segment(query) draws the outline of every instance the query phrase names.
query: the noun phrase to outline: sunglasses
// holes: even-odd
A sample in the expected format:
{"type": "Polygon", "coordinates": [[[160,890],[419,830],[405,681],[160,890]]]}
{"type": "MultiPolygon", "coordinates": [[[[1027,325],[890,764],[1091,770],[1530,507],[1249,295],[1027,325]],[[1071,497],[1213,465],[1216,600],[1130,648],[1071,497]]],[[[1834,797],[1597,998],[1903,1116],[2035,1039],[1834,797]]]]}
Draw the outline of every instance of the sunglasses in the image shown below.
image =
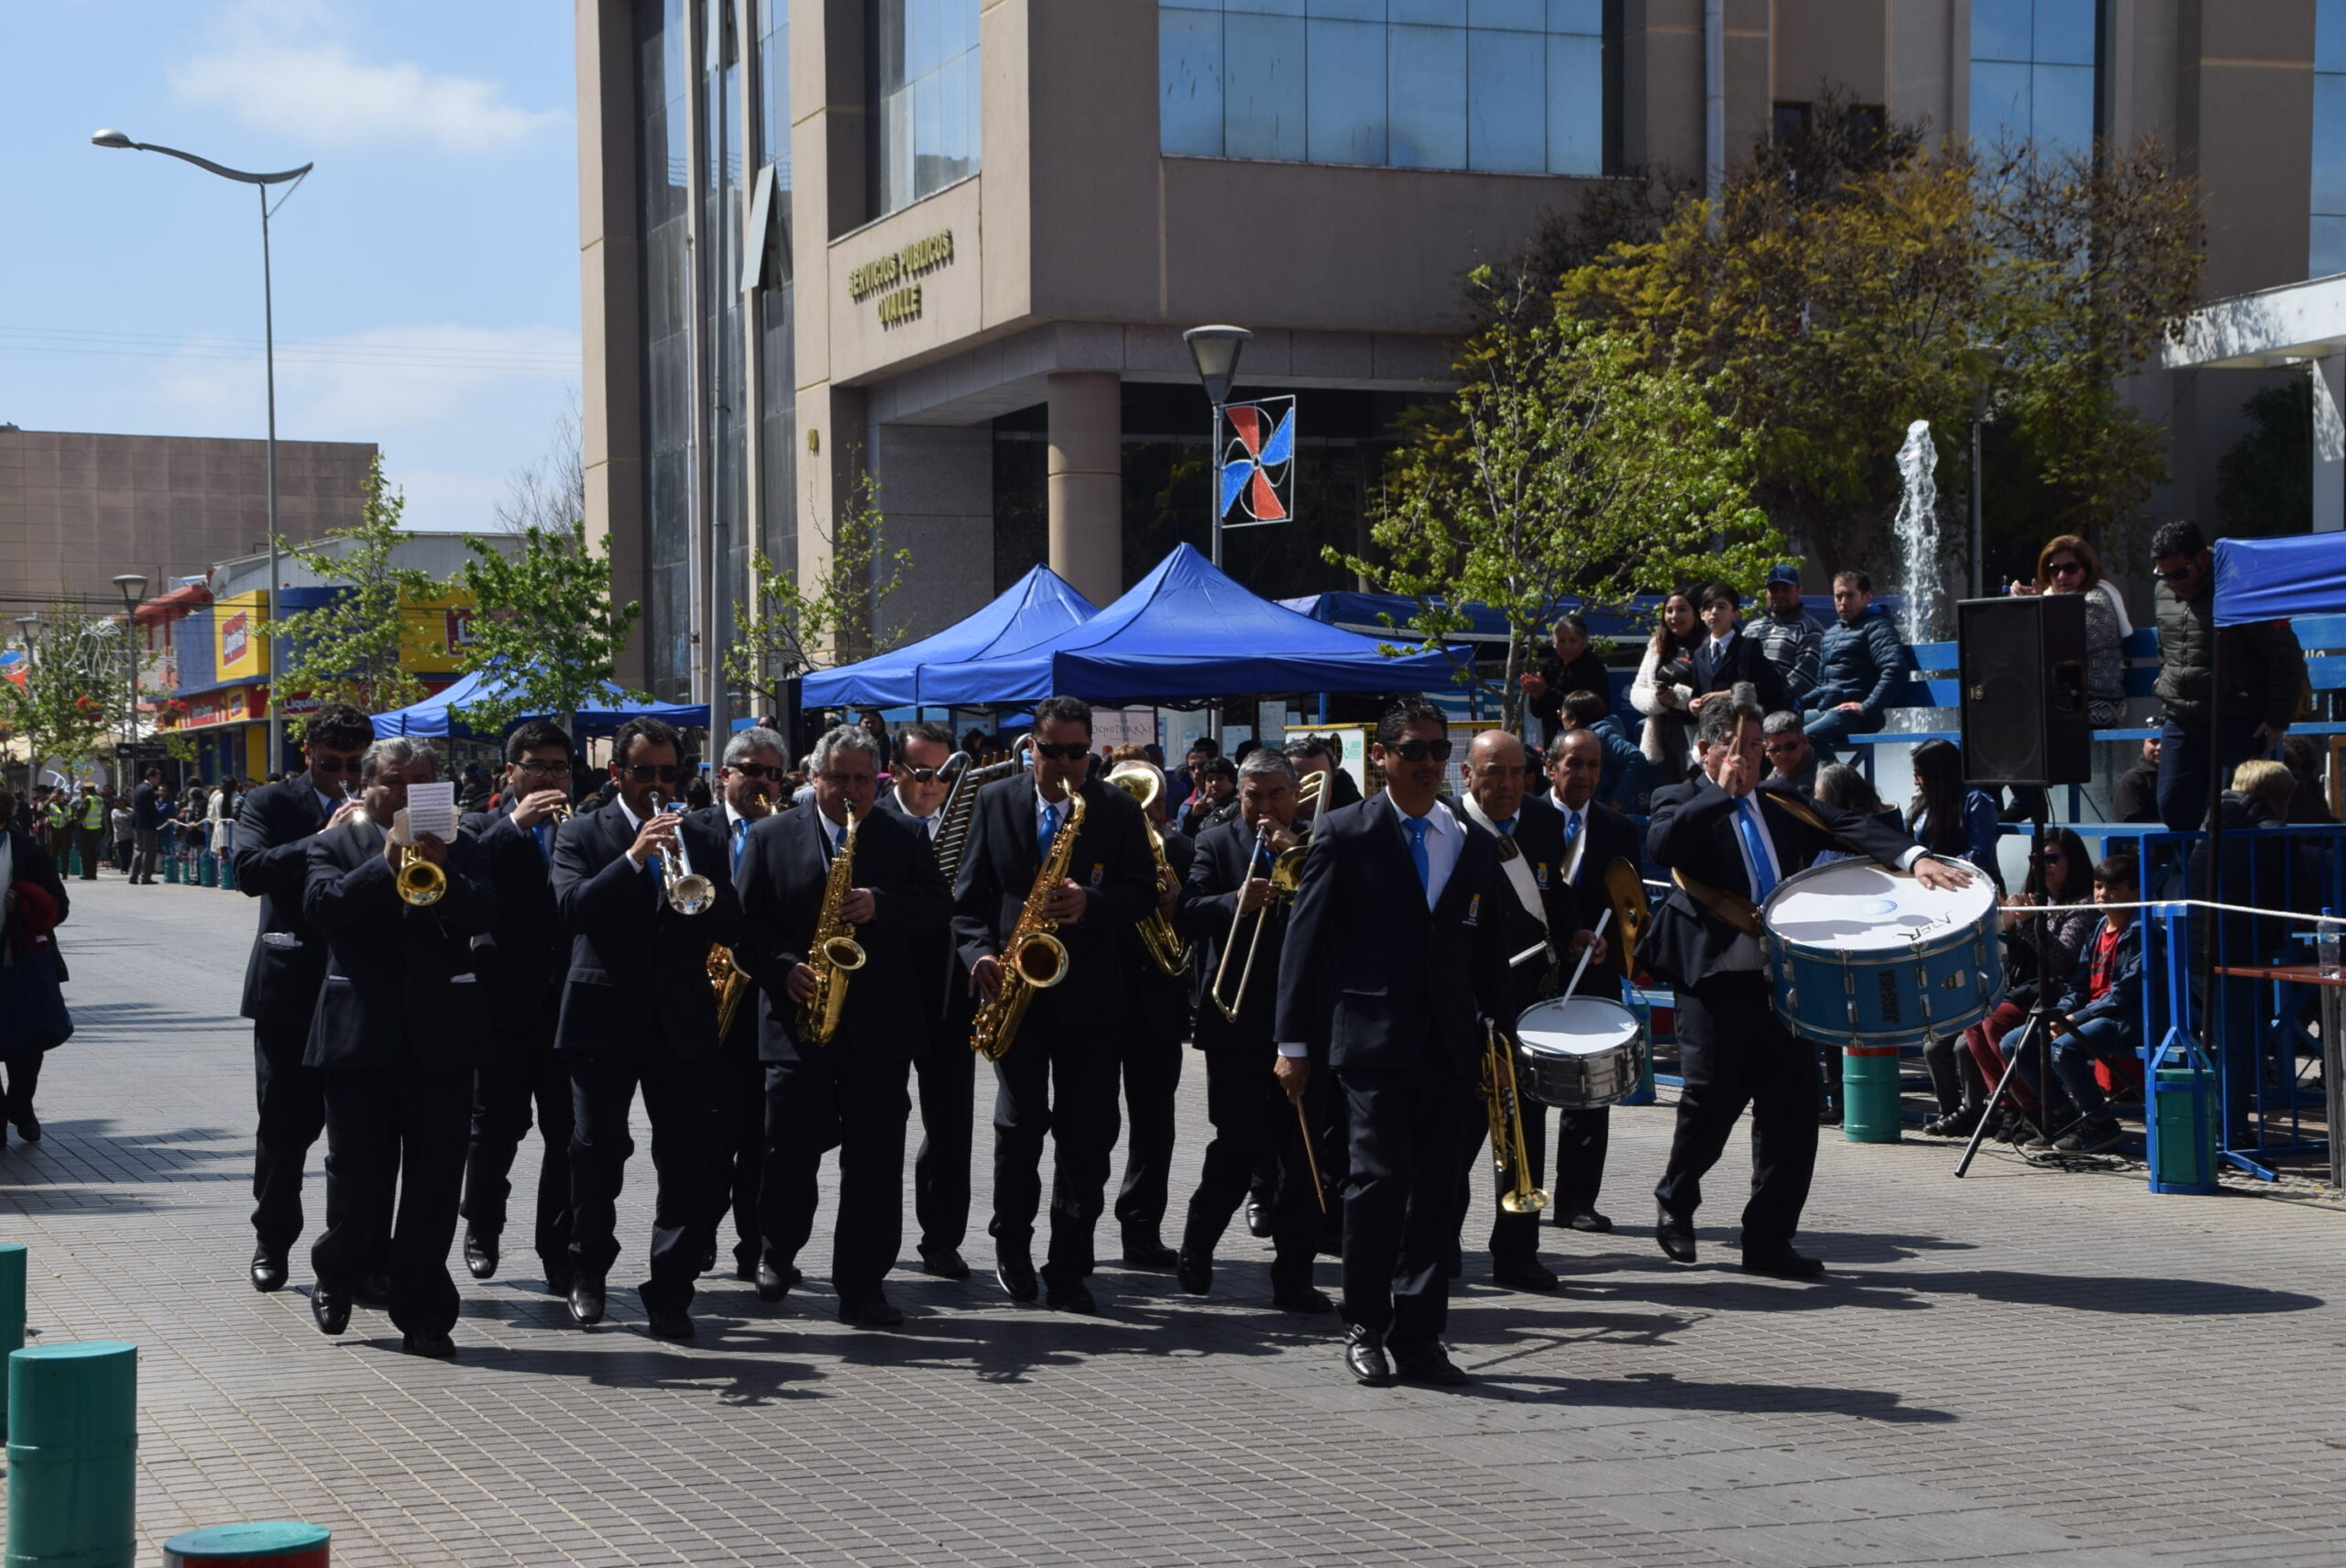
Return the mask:
{"type": "Polygon", "coordinates": [[[674,782],[681,776],[684,771],[680,764],[633,764],[626,768],[626,776],[636,783],[674,782]]]}
{"type": "Polygon", "coordinates": [[[2187,579],[2192,575],[2193,568],[2187,567],[2172,571],[2163,570],[2156,570],[2154,575],[2161,581],[2172,584],[2187,579]]]}
{"type": "Polygon", "coordinates": [[[936,768],[915,767],[902,770],[900,776],[909,782],[921,784],[930,784],[942,776],[942,771],[936,768]]]}
{"type": "Polygon", "coordinates": [[[328,754],[315,754],[311,757],[309,763],[310,771],[315,773],[334,775],[355,771],[358,764],[358,759],[340,757],[328,754]]]}
{"type": "Polygon", "coordinates": [[[1038,757],[1058,761],[1072,761],[1088,755],[1090,751],[1089,742],[1037,743],[1031,748],[1038,757]]]}
{"type": "Polygon", "coordinates": [[[1453,751],[1453,743],[1446,739],[1433,740],[1404,740],[1385,749],[1403,761],[1415,763],[1426,761],[1443,762],[1448,760],[1453,751]]]}
{"type": "Polygon", "coordinates": [[[777,766],[751,762],[741,762],[727,765],[731,771],[751,780],[762,780],[771,776],[778,780],[783,776],[783,770],[777,766]]]}
{"type": "Polygon", "coordinates": [[[2082,563],[2073,560],[2050,563],[2046,568],[2047,574],[2055,576],[2066,576],[2073,574],[2082,574],[2084,568],[2082,563]]]}

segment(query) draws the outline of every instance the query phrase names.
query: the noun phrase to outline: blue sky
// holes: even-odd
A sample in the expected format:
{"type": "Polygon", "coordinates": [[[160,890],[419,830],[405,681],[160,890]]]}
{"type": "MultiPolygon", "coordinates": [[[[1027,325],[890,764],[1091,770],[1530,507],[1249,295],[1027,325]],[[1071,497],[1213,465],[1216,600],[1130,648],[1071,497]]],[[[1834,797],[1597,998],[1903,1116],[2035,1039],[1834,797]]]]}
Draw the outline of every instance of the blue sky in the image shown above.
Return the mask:
{"type": "Polygon", "coordinates": [[[577,389],[579,322],[574,32],[571,0],[0,0],[0,419],[31,429],[258,437],[265,428],[258,202],[251,190],[159,154],[95,148],[87,138],[104,126],[247,170],[317,166],[272,220],[280,436],[376,442],[416,528],[486,528],[513,471],[540,458],[577,389]]]}

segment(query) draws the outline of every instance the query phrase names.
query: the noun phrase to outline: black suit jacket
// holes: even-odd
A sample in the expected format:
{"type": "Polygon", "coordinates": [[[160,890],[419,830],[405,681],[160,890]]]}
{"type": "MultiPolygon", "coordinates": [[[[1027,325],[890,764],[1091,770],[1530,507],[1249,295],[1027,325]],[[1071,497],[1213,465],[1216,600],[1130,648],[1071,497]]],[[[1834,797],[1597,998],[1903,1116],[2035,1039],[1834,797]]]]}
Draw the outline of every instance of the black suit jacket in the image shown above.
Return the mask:
{"type": "MultiPolygon", "coordinates": [[[[1123,931],[1120,940],[1126,972],[1136,1004],[1135,1025],[1160,1043],[1178,1045],[1186,1034],[1194,985],[1194,965],[1178,976],[1166,976],[1149,957],[1135,923],[1123,931]]],[[[1164,850],[1177,892],[1184,887],[1195,852],[1195,840],[1168,828],[1164,830],[1164,850]]],[[[1175,930],[1179,933],[1178,902],[1175,930]]]]}
{"type": "MultiPolygon", "coordinates": [[[[953,936],[948,902],[948,919],[935,930],[923,932],[915,938],[915,959],[912,980],[919,988],[925,1014],[937,1026],[953,1016],[958,1006],[967,1004],[967,973],[953,936]]],[[[905,811],[893,788],[881,790],[874,809],[893,816],[912,828],[935,859],[935,842],[928,831],[905,811]]]]}
{"type": "Polygon", "coordinates": [[[1544,939],[1551,946],[1549,954],[1507,967],[1503,1026],[1510,1027],[1522,1010],[1541,998],[1557,994],[1576,959],[1571,954],[1571,938],[1582,927],[1579,902],[1564,875],[1567,851],[1562,813],[1543,800],[1527,795],[1516,819],[1512,837],[1544,911],[1544,924],[1525,906],[1502,860],[1497,872],[1503,957],[1508,959],[1544,939]]]}
{"type": "Polygon", "coordinates": [[[248,1019],[280,1025],[308,1024],[312,1018],[326,963],[325,942],[303,913],[309,869],[308,842],[329,820],[306,773],[253,789],[240,802],[233,859],[238,892],[262,901],[258,927],[248,959],[240,1014],[248,1019]]]}
{"type": "Polygon", "coordinates": [[[1697,673],[1699,692],[1727,692],[1738,682],[1752,684],[1764,712],[1774,712],[1792,707],[1780,671],[1767,659],[1759,641],[1739,627],[1727,647],[1725,658],[1713,669],[1707,685],[1699,680],[1703,662],[1699,655],[1692,657],[1697,673]]]}
{"type": "MultiPolygon", "coordinates": [[[[1577,927],[1591,929],[1612,904],[1606,883],[1606,870],[1615,860],[1625,861],[1634,872],[1641,872],[1643,852],[1633,819],[1593,799],[1584,809],[1585,846],[1568,884],[1575,904],[1577,927]]],[[[1618,983],[1627,972],[1620,927],[1613,924],[1606,928],[1607,957],[1602,961],[1592,961],[1578,993],[1617,1000],[1618,983]]],[[[1558,806],[1553,808],[1561,835],[1563,810],[1558,806]]]]}
{"type": "Polygon", "coordinates": [[[1331,812],[1315,827],[1280,960],[1276,1038],[1304,1045],[1338,1070],[1400,1070],[1415,1067],[1432,1050],[1453,1076],[1469,1080],[1477,1074],[1486,1019],[1507,1022],[1502,898],[1496,839],[1461,817],[1465,841],[1436,906],[1429,911],[1396,807],[1382,795],[1331,812]]]}
{"type": "Polygon", "coordinates": [[[617,800],[565,824],[555,846],[550,883],[560,918],[572,938],[556,1039],[557,1048],[629,1062],[714,1060],[718,1049],[715,998],[707,975],[707,957],[713,945],[733,946],[740,937],[740,911],[722,837],[688,818],[678,828],[695,872],[711,879],[713,904],[697,916],[683,916],[670,906],[652,869],[629,863],[626,854],[637,834],[617,800]]]}
{"type": "MultiPolygon", "coordinates": [[[[721,796],[708,806],[687,813],[688,818],[717,838],[726,848],[726,853],[707,873],[734,882],[739,894],[738,864],[732,855],[733,825],[721,796]]],[[[735,1012],[731,1026],[719,1045],[727,1054],[736,1050],[756,1054],[760,1024],[758,996],[746,994],[735,1012]]],[[[748,838],[744,835],[742,856],[746,861],[748,838]]],[[[753,828],[757,819],[746,819],[753,828]]]]}
{"type": "MultiPolygon", "coordinates": [[[[1193,948],[1197,1010],[1193,1044],[1200,1050],[1257,1053],[1267,1069],[1273,1054],[1278,973],[1288,916],[1285,902],[1275,904],[1263,927],[1252,975],[1239,1002],[1239,1017],[1233,1023],[1211,1000],[1211,989],[1248,873],[1255,834],[1242,819],[1204,831],[1196,840],[1175,923],[1193,948]]],[[[1238,949],[1232,956],[1223,994],[1235,992],[1255,921],[1251,914],[1238,927],[1238,949]]]]}
{"type": "Polygon", "coordinates": [[[801,1047],[797,1037],[798,1004],[786,992],[790,974],[808,955],[831,867],[825,843],[834,826],[818,809],[794,811],[757,823],[751,830],[737,877],[745,932],[735,954],[760,987],[758,1052],[761,1060],[788,1063],[834,1051],[886,1065],[909,1061],[933,1025],[922,971],[935,952],[927,939],[948,925],[949,893],[926,835],[902,816],[874,808],[856,827],[851,883],[873,893],[875,916],[853,931],[867,958],[863,968],[844,975],[848,992],[839,1030],[828,1046],[801,1047]]]}
{"type": "Polygon", "coordinates": [[[132,824],[134,830],[153,830],[159,827],[161,819],[159,806],[159,793],[156,785],[142,781],[134,791],[132,806],[132,824]]]}
{"type": "MultiPolygon", "coordinates": [[[[476,840],[483,867],[496,895],[496,917],[484,934],[473,939],[474,967],[500,1045],[519,1047],[550,1043],[558,1014],[571,943],[556,911],[550,885],[551,856],[542,849],[537,829],[521,828],[513,821],[514,800],[508,799],[495,810],[464,817],[460,830],[476,840]]],[[[559,824],[545,824],[557,833],[559,824]]]]}
{"type": "Polygon", "coordinates": [[[478,1066],[488,1040],[488,1022],[473,965],[470,938],[489,930],[497,916],[496,897],[476,841],[462,832],[449,847],[445,894],[430,907],[411,907],[398,897],[394,869],[383,859],[384,830],[368,820],[313,837],[308,844],[304,909],[328,952],[304,1056],[304,1066],[331,1069],[386,1070],[404,1065],[428,1071],[466,1071],[478,1066]]]}
{"type": "MultiPolygon", "coordinates": [[[[1738,840],[1734,800],[1705,776],[1656,791],[1646,848],[1657,864],[1727,893],[1752,896],[1738,840]]],[[[1878,820],[1802,798],[1826,828],[1813,828],[1780,802],[1792,791],[1765,783],[1758,790],[1762,817],[1782,876],[1789,878],[1827,849],[1851,850],[1895,869],[1914,843],[1906,834],[1878,820]]],[[[1675,885],[1657,907],[1637,957],[1655,976],[1679,987],[1694,984],[1709,976],[1738,932],[1675,885]]]]}
{"type": "MultiPolygon", "coordinates": [[[[1121,1020],[1129,1001],[1118,936],[1155,904],[1156,865],[1145,838],[1146,821],[1137,803],[1121,789],[1092,779],[1080,788],[1087,810],[1076,840],[1069,875],[1090,893],[1085,917],[1056,933],[1068,948],[1071,969],[1063,981],[1048,992],[1064,1005],[1091,1014],[1093,1022],[1121,1020]]],[[[954,894],[953,932],[965,965],[1002,953],[1040,869],[1036,784],[1029,773],[991,783],[980,790],[954,894]]]]}

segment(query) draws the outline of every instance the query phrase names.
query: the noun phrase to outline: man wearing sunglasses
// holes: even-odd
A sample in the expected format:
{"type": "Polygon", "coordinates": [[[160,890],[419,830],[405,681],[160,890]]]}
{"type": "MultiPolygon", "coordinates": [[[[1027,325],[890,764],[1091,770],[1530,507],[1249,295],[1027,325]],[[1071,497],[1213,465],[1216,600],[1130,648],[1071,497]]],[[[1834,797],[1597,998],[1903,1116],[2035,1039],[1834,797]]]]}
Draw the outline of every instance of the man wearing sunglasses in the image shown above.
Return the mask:
{"type": "Polygon", "coordinates": [[[2199,829],[2209,811],[2209,748],[2215,748],[2227,781],[2240,761],[2275,754],[2295,715],[2308,679],[2303,650],[2286,622],[2263,621],[2217,629],[2213,621],[2213,554],[2196,524],[2178,521],[2160,526],[2152,545],[2157,582],[2154,594],[2161,665],[2154,690],[2164,707],[2157,789],[2158,817],[2171,831],[2199,829]],[[2220,733],[2216,729],[2213,671],[2220,663],[2225,677],[2220,733]]]}
{"type": "Polygon", "coordinates": [[[495,1031],[495,1044],[477,1074],[469,1146],[464,1176],[465,1261],[473,1278],[493,1278],[499,1264],[513,1161],[535,1118],[543,1152],[534,1198],[532,1240],[550,1292],[565,1297],[569,1289],[571,1088],[567,1068],[553,1048],[571,946],[554,908],[550,882],[557,809],[571,800],[573,756],[570,736],[552,722],[532,719],[509,736],[498,809],[466,815],[461,828],[476,840],[497,895],[495,924],[475,946],[475,966],[495,1031]]]}
{"type": "Polygon", "coordinates": [[[1299,1104],[1318,1071],[1331,1070],[1349,1146],[1342,1258],[1346,1367],[1360,1384],[1382,1387],[1395,1377],[1448,1386],[1468,1381],[1443,1351],[1449,1266],[1456,1241],[1461,1159],[1490,1025],[1507,1023],[1500,898],[1507,895],[1493,835],[1464,821],[1437,796],[1452,750],[1442,714],[1420,696],[1399,697],[1382,714],[1369,760],[1387,779],[1379,795],[1324,813],[1315,827],[1280,958],[1275,1032],[1277,1081],[1299,1104]]]}
{"type": "Polygon", "coordinates": [[[641,718],[622,723],[613,740],[611,804],[575,819],[555,839],[551,879],[557,912],[573,938],[556,1040],[570,1072],[573,1108],[570,1317],[582,1327],[600,1322],[605,1310],[605,1275],[619,1256],[615,1209],[630,1152],[629,1113],[640,1088],[649,1117],[657,1188],[648,1278],[638,1288],[652,1335],[687,1339],[696,1332],[688,1311],[707,1234],[708,1146],[718,1048],[716,1004],[706,970],[710,948],[740,940],[740,915],[723,836],[685,819],[676,807],[686,774],[678,734],[663,721],[641,718]],[[681,843],[693,871],[710,883],[711,902],[696,914],[683,913],[667,897],[663,872],[681,843]]]}
{"type": "Polygon", "coordinates": [[[1033,773],[988,784],[979,794],[954,894],[953,930],[975,988],[990,998],[1000,989],[1003,952],[1057,834],[1069,817],[1071,795],[1080,794],[1085,808],[1065,880],[1045,893],[1044,913],[1067,949],[1068,971],[1059,984],[1036,990],[1019,1032],[996,1065],[993,1217],[997,1279],[1014,1301],[1032,1301],[1039,1286],[1030,1250],[1041,1195],[1040,1163],[1047,1129],[1055,1150],[1048,1252],[1039,1280],[1051,1309],[1080,1313],[1098,1310],[1086,1282],[1095,1265],[1093,1241],[1118,1128],[1118,1039],[1127,1026],[1133,987],[1116,938],[1157,901],[1156,865],[1138,804],[1121,789],[1091,778],[1091,708],[1077,698],[1053,696],[1035,708],[1033,773]]]}
{"type": "MultiPolygon", "coordinates": [[[[253,1021],[258,1114],[252,1219],[258,1240],[248,1276],[257,1291],[275,1291],[287,1282],[289,1252],[303,1228],[301,1189],[307,1153],[324,1127],[323,1076],[301,1061],[327,960],[324,942],[302,912],[309,841],[322,830],[357,816],[358,761],[375,737],[370,719],[354,707],[335,703],[310,717],[302,730],[308,770],[256,789],[243,796],[235,839],[234,861],[238,891],[260,901],[259,923],[247,969],[241,1014],[253,1021]]],[[[374,1289],[361,1286],[368,1300],[378,1299],[374,1289]]]]}

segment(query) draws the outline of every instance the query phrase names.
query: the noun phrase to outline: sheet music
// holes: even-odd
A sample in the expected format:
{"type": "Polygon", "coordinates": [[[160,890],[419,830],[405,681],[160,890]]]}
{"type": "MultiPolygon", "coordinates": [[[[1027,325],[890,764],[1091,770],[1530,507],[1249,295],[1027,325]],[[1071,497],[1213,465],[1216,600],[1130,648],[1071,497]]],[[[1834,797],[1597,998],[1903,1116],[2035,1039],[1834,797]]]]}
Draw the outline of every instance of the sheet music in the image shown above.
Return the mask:
{"type": "Polygon", "coordinates": [[[430,835],[445,841],[453,841],[456,836],[457,825],[453,780],[409,785],[404,814],[410,833],[416,836],[430,835]]]}

